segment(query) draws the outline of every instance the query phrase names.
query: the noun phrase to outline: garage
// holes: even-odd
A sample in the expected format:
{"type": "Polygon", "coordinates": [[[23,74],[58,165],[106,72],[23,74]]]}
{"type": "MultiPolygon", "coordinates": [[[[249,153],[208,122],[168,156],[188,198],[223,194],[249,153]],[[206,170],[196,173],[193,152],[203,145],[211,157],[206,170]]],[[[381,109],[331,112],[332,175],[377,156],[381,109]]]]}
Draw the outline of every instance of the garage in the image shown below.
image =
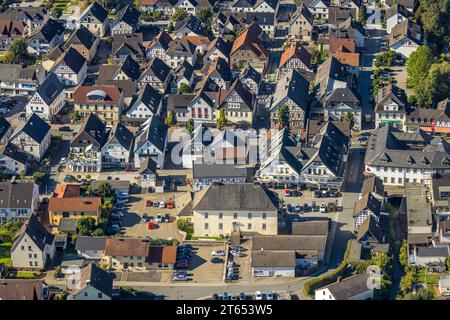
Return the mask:
{"type": "Polygon", "coordinates": [[[252,277],[295,277],[296,261],[295,255],[295,251],[288,250],[284,251],[278,251],[262,250],[260,251],[253,251],[252,256],[252,261],[251,265],[252,269],[252,277]]]}

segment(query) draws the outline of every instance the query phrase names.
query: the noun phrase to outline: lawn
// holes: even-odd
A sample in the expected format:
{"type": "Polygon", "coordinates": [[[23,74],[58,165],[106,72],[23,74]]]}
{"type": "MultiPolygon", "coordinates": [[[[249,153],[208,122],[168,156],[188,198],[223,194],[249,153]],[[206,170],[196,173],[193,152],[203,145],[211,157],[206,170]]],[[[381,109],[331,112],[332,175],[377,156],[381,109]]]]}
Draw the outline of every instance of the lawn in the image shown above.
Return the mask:
{"type": "Polygon", "coordinates": [[[417,282],[420,283],[437,284],[441,276],[442,275],[436,274],[431,274],[419,273],[418,275],[417,282]]]}
{"type": "Polygon", "coordinates": [[[39,272],[31,272],[23,271],[19,271],[15,274],[15,278],[22,279],[33,279],[38,277],[43,273],[39,272]]]}
{"type": "Polygon", "coordinates": [[[12,262],[10,256],[10,251],[12,244],[11,242],[7,242],[0,244],[0,263],[4,264],[7,266],[11,266],[12,264],[12,262]]]}

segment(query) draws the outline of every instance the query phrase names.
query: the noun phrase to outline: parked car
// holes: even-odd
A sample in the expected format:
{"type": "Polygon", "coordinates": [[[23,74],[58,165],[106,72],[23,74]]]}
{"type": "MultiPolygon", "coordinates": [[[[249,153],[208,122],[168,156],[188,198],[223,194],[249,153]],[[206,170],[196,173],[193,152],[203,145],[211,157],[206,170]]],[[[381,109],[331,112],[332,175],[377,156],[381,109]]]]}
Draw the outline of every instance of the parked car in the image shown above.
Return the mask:
{"type": "Polygon", "coordinates": [[[231,250],[230,249],[230,254],[234,256],[235,257],[239,257],[243,256],[243,253],[241,251],[231,250]]]}
{"type": "Polygon", "coordinates": [[[302,207],[300,205],[296,205],[294,209],[294,211],[298,213],[302,211],[302,207]]]}
{"type": "Polygon", "coordinates": [[[155,228],[155,223],[153,222],[148,222],[147,227],[147,229],[152,230],[155,228]]]}
{"type": "Polygon", "coordinates": [[[322,194],[319,190],[314,191],[314,194],[313,194],[315,198],[321,198],[322,194]]]}
{"type": "Polygon", "coordinates": [[[245,251],[243,247],[239,245],[233,245],[235,246],[230,246],[229,248],[230,250],[239,251],[245,251]]]}
{"type": "Polygon", "coordinates": [[[188,279],[187,275],[176,275],[178,276],[173,276],[172,279],[172,281],[188,281],[188,279]]]}
{"type": "Polygon", "coordinates": [[[170,214],[168,213],[166,213],[164,219],[165,217],[165,222],[168,223],[170,222],[170,214]]]}
{"type": "Polygon", "coordinates": [[[319,207],[317,205],[315,201],[312,201],[312,211],[315,212],[319,211],[319,207]]]}
{"type": "Polygon", "coordinates": [[[219,300],[219,298],[218,294],[213,294],[212,296],[212,300],[219,300]]]}
{"type": "Polygon", "coordinates": [[[322,203],[320,206],[319,212],[321,213],[325,213],[327,212],[327,208],[326,204],[322,203]]]}
{"type": "Polygon", "coordinates": [[[159,208],[165,208],[166,207],[166,203],[163,201],[162,200],[159,204],[159,208]]]}
{"type": "Polygon", "coordinates": [[[159,207],[159,202],[158,201],[154,201],[153,203],[153,207],[155,208],[159,207]]]}
{"type": "Polygon", "coordinates": [[[333,212],[337,211],[336,210],[336,204],[333,202],[329,202],[328,205],[328,211],[333,212]]]}
{"type": "Polygon", "coordinates": [[[288,212],[292,212],[293,210],[293,208],[291,204],[287,204],[287,206],[286,207],[288,212]]]}
{"type": "Polygon", "coordinates": [[[114,208],[119,210],[123,210],[124,208],[124,204],[122,203],[116,203],[115,207],[114,208]]]}
{"type": "Polygon", "coordinates": [[[274,300],[274,294],[270,289],[268,292],[267,290],[266,296],[267,300],[274,300]]]}
{"type": "Polygon", "coordinates": [[[211,263],[217,264],[218,263],[224,263],[224,259],[218,257],[214,257],[210,259],[211,263]]]}
{"type": "Polygon", "coordinates": [[[306,212],[308,212],[310,209],[309,205],[306,203],[304,203],[303,207],[303,211],[306,212]]]}
{"type": "Polygon", "coordinates": [[[159,223],[163,222],[162,221],[162,215],[161,214],[157,214],[156,218],[156,222],[159,223]]]}
{"type": "Polygon", "coordinates": [[[242,292],[239,294],[239,300],[246,300],[247,298],[246,294],[242,292]]]}
{"type": "Polygon", "coordinates": [[[291,195],[291,190],[289,189],[285,189],[284,192],[285,197],[290,197],[291,195]]]}
{"type": "Polygon", "coordinates": [[[223,300],[231,300],[231,299],[230,295],[226,292],[224,292],[223,296],[223,300]]]}
{"type": "Polygon", "coordinates": [[[263,300],[263,296],[261,291],[256,291],[255,294],[255,300],[263,300]]]}
{"type": "Polygon", "coordinates": [[[299,192],[296,190],[292,190],[291,192],[291,196],[294,197],[296,197],[300,196],[299,192]]]}
{"type": "Polygon", "coordinates": [[[167,208],[169,209],[173,209],[175,206],[174,202],[171,198],[170,200],[168,200],[167,204],[167,208]]]}
{"type": "Polygon", "coordinates": [[[150,207],[154,206],[153,205],[153,204],[152,200],[146,200],[145,206],[150,207]]]}
{"type": "Polygon", "coordinates": [[[216,250],[212,251],[212,256],[225,256],[225,252],[222,250],[216,250]]]}

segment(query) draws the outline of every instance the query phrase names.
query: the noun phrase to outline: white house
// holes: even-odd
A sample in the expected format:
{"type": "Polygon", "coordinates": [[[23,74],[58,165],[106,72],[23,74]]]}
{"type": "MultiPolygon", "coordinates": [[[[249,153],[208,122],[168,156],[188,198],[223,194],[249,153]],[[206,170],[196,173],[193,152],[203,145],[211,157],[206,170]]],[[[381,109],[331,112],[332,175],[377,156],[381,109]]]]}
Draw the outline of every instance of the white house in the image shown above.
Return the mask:
{"type": "Polygon", "coordinates": [[[135,140],[134,149],[134,164],[136,168],[140,168],[146,157],[151,157],[157,164],[159,168],[163,168],[168,139],[168,127],[160,117],[153,115],[140,127],[135,140]]]}
{"type": "Polygon", "coordinates": [[[69,300],[112,300],[113,278],[111,274],[93,263],[91,263],[83,269],[78,277],[70,277],[67,281],[67,287],[71,290],[67,298],[69,300]]]}
{"type": "Polygon", "coordinates": [[[4,201],[0,203],[0,225],[9,221],[26,220],[36,213],[38,208],[39,191],[39,187],[33,183],[0,182],[0,198],[4,201]]]}
{"type": "Polygon", "coordinates": [[[87,63],[84,57],[75,49],[71,47],[57,60],[50,71],[50,72],[55,74],[62,83],[67,87],[76,86],[81,84],[85,79],[87,75],[87,63]]]}
{"type": "Polygon", "coordinates": [[[12,135],[10,141],[24,151],[33,156],[38,160],[42,159],[51,143],[50,129],[51,129],[50,125],[37,115],[38,114],[33,113],[28,119],[27,121],[17,128],[15,132],[12,135]]]}
{"type": "Polygon", "coordinates": [[[154,115],[160,115],[162,103],[162,96],[159,91],[149,84],[147,82],[144,87],[139,91],[137,96],[133,99],[129,108],[126,112],[126,116],[131,120],[136,119],[144,121],[148,119],[154,115]]]}
{"type": "Polygon", "coordinates": [[[396,4],[386,9],[386,31],[389,35],[394,27],[403,21],[408,20],[411,15],[409,11],[402,5],[398,4],[396,4]]]}
{"type": "Polygon", "coordinates": [[[56,75],[52,73],[47,78],[42,84],[28,102],[25,108],[27,117],[30,117],[34,113],[42,118],[47,121],[51,121],[54,116],[56,116],[65,104],[65,98],[64,85],[61,83],[56,75]]]}
{"type": "Polygon", "coordinates": [[[373,277],[366,273],[365,273],[352,276],[343,280],[338,279],[338,281],[330,285],[315,290],[315,300],[366,300],[373,299],[374,293],[374,288],[373,281],[378,281],[373,277]]]}
{"type": "Polygon", "coordinates": [[[108,17],[108,13],[98,2],[94,2],[88,6],[81,14],[79,18],[78,23],[85,26],[90,31],[95,35],[100,37],[104,37],[108,26],[109,21],[108,17]]]}
{"type": "Polygon", "coordinates": [[[130,34],[136,31],[139,26],[140,22],[140,12],[131,5],[126,5],[117,13],[116,18],[111,24],[110,28],[112,37],[116,34],[130,34]]]}
{"type": "Polygon", "coordinates": [[[76,240],[75,249],[77,250],[77,254],[81,257],[91,260],[101,260],[104,254],[106,242],[107,237],[83,236],[79,236],[76,240]]]}
{"type": "Polygon", "coordinates": [[[425,44],[425,40],[423,28],[418,24],[415,23],[408,19],[401,22],[392,28],[391,33],[388,38],[388,44],[389,48],[400,54],[405,57],[408,58],[410,54],[416,50],[420,45],[425,44]]]}
{"type": "Polygon", "coordinates": [[[133,150],[133,143],[134,137],[132,132],[127,129],[124,125],[119,122],[116,125],[111,134],[109,139],[101,149],[102,162],[102,166],[110,168],[121,167],[123,168],[129,165],[130,163],[133,150]]]}
{"type": "Polygon", "coordinates": [[[64,43],[64,27],[60,23],[53,19],[49,19],[42,27],[31,34],[27,42],[28,47],[27,49],[30,54],[40,55],[48,52],[57,46],[64,43]]]}
{"type": "Polygon", "coordinates": [[[44,269],[47,262],[52,260],[55,252],[55,245],[54,236],[46,230],[35,215],[31,215],[29,219],[22,227],[18,233],[18,237],[16,238],[12,247],[11,248],[11,254],[12,264],[14,268],[39,269],[44,269]]]}
{"type": "Polygon", "coordinates": [[[7,142],[0,146],[0,170],[3,174],[12,175],[17,175],[21,172],[27,173],[29,164],[32,157],[27,153],[21,149],[10,142],[7,142]]]}

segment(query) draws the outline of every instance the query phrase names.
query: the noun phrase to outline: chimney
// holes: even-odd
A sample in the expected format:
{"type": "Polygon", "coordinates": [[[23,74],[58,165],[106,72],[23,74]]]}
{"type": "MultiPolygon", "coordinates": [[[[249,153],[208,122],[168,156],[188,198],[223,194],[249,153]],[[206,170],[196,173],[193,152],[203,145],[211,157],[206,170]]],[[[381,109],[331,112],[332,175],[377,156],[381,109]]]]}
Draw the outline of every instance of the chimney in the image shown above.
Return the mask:
{"type": "Polygon", "coordinates": [[[338,277],[336,283],[340,283],[341,282],[341,278],[343,277],[339,276],[338,277]]]}

